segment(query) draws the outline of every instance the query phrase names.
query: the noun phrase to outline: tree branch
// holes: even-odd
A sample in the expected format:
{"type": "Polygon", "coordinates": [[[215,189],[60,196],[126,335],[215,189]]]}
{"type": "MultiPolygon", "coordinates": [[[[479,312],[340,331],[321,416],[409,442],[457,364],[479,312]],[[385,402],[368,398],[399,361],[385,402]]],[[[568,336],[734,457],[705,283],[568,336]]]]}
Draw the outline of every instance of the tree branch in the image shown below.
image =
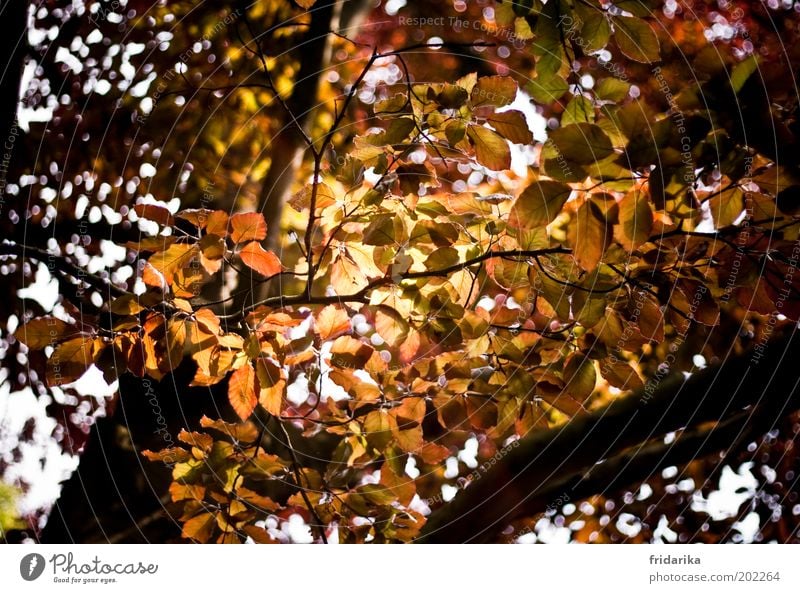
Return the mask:
{"type": "Polygon", "coordinates": [[[447,542],[475,542],[490,538],[516,517],[542,511],[542,499],[547,500],[564,475],[583,474],[604,458],[614,458],[628,448],[685,427],[695,428],[703,423],[725,420],[751,404],[782,410],[798,407],[798,380],[795,368],[800,346],[794,329],[791,334],[762,345],[758,355],[745,355],[726,358],[723,363],[696,373],[686,380],[680,374],[667,377],[658,386],[649,385],[594,412],[574,418],[564,426],[536,432],[524,438],[484,475],[455,497],[451,503],[432,513],[417,540],[426,543],[447,542]],[[612,443],[606,451],[598,451],[597,443],[612,443]]]}

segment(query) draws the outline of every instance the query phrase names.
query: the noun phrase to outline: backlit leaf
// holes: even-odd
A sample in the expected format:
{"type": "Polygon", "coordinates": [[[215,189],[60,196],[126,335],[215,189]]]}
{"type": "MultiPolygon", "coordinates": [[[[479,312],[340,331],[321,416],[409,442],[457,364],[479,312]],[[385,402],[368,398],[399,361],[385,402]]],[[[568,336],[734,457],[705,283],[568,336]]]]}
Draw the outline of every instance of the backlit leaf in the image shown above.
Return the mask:
{"type": "Polygon", "coordinates": [[[510,149],[506,140],[497,133],[482,126],[470,125],[467,129],[467,135],[471,140],[476,152],[476,159],[478,163],[492,170],[497,171],[508,169],[511,164],[511,158],[510,149]]]}
{"type": "Polygon", "coordinates": [[[509,217],[509,224],[513,227],[521,229],[534,229],[548,224],[554,220],[569,197],[572,191],[568,185],[555,181],[543,180],[535,182],[528,186],[516,200],[513,205],[509,217]]]}
{"type": "Polygon", "coordinates": [[[259,213],[240,213],[231,216],[229,221],[231,229],[230,236],[234,243],[241,243],[251,241],[261,241],[265,239],[267,234],[267,226],[263,214],[259,213]]]}
{"type": "Polygon", "coordinates": [[[247,266],[265,277],[271,277],[279,273],[282,269],[280,261],[273,252],[263,249],[258,241],[252,241],[243,247],[239,253],[242,260],[247,266]]]}
{"type": "Polygon", "coordinates": [[[229,381],[228,394],[229,401],[237,414],[242,420],[246,420],[252,413],[258,401],[255,392],[255,372],[252,365],[248,363],[244,365],[232,373],[229,381]]]}

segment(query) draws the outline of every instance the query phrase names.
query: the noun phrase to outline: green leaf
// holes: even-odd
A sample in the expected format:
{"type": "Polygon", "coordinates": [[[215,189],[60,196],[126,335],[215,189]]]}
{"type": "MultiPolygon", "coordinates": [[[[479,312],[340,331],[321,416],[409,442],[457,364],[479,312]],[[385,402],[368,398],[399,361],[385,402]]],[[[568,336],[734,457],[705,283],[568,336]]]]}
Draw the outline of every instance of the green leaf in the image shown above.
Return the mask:
{"type": "Polygon", "coordinates": [[[567,125],[579,123],[593,123],[595,119],[594,107],[592,101],[581,95],[577,95],[569,102],[562,116],[561,123],[562,127],[567,125]]]}
{"type": "Polygon", "coordinates": [[[648,63],[657,62],[660,58],[660,45],[656,35],[648,23],[641,19],[634,17],[611,16],[614,27],[614,38],[621,52],[629,58],[637,62],[648,63]]]}
{"type": "Polygon", "coordinates": [[[607,157],[614,153],[614,149],[610,140],[603,130],[597,125],[586,123],[578,123],[565,126],[556,130],[551,133],[551,138],[555,146],[564,158],[579,164],[590,164],[607,157]]]}
{"type": "Polygon", "coordinates": [[[558,75],[543,76],[540,72],[536,78],[527,85],[527,90],[533,99],[538,103],[547,104],[557,101],[568,91],[569,87],[567,81],[562,77],[558,75]]]}
{"type": "Polygon", "coordinates": [[[731,86],[736,93],[738,93],[753,73],[758,69],[759,63],[759,58],[755,55],[750,55],[734,67],[730,77],[731,81],[731,86]]]}
{"type": "Polygon", "coordinates": [[[549,180],[541,180],[533,183],[526,188],[513,204],[509,217],[509,226],[520,229],[534,229],[548,224],[554,220],[571,194],[572,190],[567,184],[549,180]]]}
{"type": "Polygon", "coordinates": [[[663,2],[660,0],[614,0],[613,5],[623,11],[628,12],[638,17],[654,17],[656,11],[663,2]]]}
{"type": "Polygon", "coordinates": [[[612,77],[608,77],[601,80],[594,89],[596,95],[599,99],[608,101],[619,102],[625,99],[629,92],[631,84],[625,81],[612,77]]]}
{"type": "Polygon", "coordinates": [[[574,41],[578,41],[585,53],[589,53],[597,51],[604,48],[609,42],[611,34],[611,27],[606,13],[578,3],[575,8],[575,12],[579,17],[581,22],[580,33],[580,39],[574,38],[574,32],[572,35],[574,41]]]}

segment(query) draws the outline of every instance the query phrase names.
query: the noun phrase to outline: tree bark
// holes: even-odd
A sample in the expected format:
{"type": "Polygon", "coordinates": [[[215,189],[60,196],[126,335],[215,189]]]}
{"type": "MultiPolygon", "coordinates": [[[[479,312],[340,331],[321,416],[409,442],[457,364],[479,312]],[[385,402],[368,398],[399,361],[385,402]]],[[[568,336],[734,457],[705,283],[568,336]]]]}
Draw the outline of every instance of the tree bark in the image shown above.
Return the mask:
{"type": "MultiPolygon", "coordinates": [[[[722,363],[692,375],[687,381],[681,375],[665,378],[648,399],[643,389],[616,401],[601,409],[573,419],[566,425],[534,433],[507,449],[503,457],[446,505],[431,514],[417,541],[421,543],[465,543],[491,540],[513,519],[542,512],[548,503],[573,482],[591,470],[602,476],[602,480],[595,479],[593,489],[605,482],[621,484],[622,480],[612,472],[623,471],[618,458],[626,449],[661,437],[666,433],[688,427],[692,430],[707,422],[728,420],[749,406],[757,405],[760,409],[774,411],[774,416],[782,416],[798,407],[798,384],[800,380],[795,367],[800,350],[799,341],[793,334],[768,342],[760,354],[729,357],[722,363]],[[596,463],[616,458],[615,462],[605,468],[596,463]]],[[[644,463],[638,472],[625,468],[625,481],[645,479],[651,469],[644,463]]],[[[722,449],[726,444],[717,442],[714,446],[722,449]]],[[[589,495],[589,490],[584,487],[580,494],[589,495]]],[[[682,452],[692,454],[690,448],[682,452]]]]}

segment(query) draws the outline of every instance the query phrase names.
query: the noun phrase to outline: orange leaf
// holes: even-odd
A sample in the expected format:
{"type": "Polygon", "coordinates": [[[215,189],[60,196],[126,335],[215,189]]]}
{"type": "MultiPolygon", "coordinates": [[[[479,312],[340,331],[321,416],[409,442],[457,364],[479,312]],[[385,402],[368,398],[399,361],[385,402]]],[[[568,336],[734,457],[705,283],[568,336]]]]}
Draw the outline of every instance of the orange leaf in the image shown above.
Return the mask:
{"type": "Polygon", "coordinates": [[[259,403],[271,414],[275,416],[280,415],[283,400],[283,396],[286,386],[286,382],[279,367],[271,361],[265,358],[259,358],[256,362],[257,373],[259,386],[259,403]]]}
{"type": "Polygon", "coordinates": [[[248,363],[233,372],[230,378],[228,392],[229,401],[237,414],[244,422],[252,413],[257,403],[257,399],[255,393],[255,372],[252,365],[248,363]]]}
{"type": "Polygon", "coordinates": [[[239,254],[243,262],[249,267],[265,277],[271,277],[281,272],[281,263],[277,256],[271,251],[264,250],[257,241],[252,241],[241,250],[239,254]]]}
{"type": "Polygon", "coordinates": [[[194,316],[198,324],[199,324],[208,332],[216,336],[220,334],[221,330],[220,320],[212,310],[208,308],[202,308],[195,312],[194,316]]]}
{"type": "Polygon", "coordinates": [[[356,369],[363,368],[372,355],[374,350],[371,346],[349,336],[342,336],[336,339],[331,349],[331,365],[339,367],[356,369]]]}
{"type": "Polygon", "coordinates": [[[248,241],[260,241],[266,238],[267,230],[267,226],[264,217],[261,213],[241,213],[233,215],[230,219],[231,231],[231,239],[236,243],[242,243],[248,241]]]}
{"type": "Polygon", "coordinates": [[[207,220],[206,231],[208,233],[223,236],[227,235],[227,230],[229,218],[227,213],[221,210],[217,210],[210,213],[207,220]]]}
{"type": "Polygon", "coordinates": [[[201,543],[206,543],[212,535],[215,523],[215,516],[211,513],[204,512],[185,522],[183,526],[182,537],[195,540],[201,543]]]}
{"type": "Polygon", "coordinates": [[[322,340],[328,340],[349,332],[351,329],[350,319],[346,311],[341,308],[334,305],[328,305],[320,311],[315,320],[315,327],[317,332],[322,340]]]}
{"type": "Polygon", "coordinates": [[[151,256],[148,261],[155,269],[163,275],[168,284],[171,284],[175,273],[190,262],[198,247],[185,243],[175,243],[165,251],[157,253],[151,256]]]}

